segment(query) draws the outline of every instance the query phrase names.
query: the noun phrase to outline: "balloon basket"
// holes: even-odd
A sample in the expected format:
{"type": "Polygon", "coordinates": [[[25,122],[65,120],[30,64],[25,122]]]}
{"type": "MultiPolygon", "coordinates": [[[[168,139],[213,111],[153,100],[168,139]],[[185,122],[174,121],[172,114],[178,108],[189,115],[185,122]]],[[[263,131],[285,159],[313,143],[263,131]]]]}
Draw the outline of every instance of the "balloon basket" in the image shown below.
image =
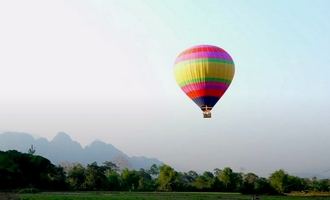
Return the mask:
{"type": "Polygon", "coordinates": [[[212,107],[206,105],[202,105],[204,106],[201,106],[201,110],[203,111],[203,117],[206,118],[211,118],[211,113],[212,107]]]}
{"type": "Polygon", "coordinates": [[[211,118],[211,112],[209,111],[205,111],[207,112],[203,112],[203,117],[206,118],[211,118]]]}

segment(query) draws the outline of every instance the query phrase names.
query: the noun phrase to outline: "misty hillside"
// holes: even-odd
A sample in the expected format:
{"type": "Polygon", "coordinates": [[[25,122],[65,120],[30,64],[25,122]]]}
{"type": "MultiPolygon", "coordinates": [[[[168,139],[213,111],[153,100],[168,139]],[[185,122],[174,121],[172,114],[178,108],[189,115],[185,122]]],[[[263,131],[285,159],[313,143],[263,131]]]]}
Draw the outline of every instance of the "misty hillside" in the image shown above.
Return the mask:
{"type": "Polygon", "coordinates": [[[95,161],[100,164],[106,161],[111,161],[117,164],[121,168],[128,168],[132,169],[149,168],[153,164],[159,165],[163,163],[156,158],[139,157],[135,156],[131,157],[122,152],[111,144],[108,144],[101,141],[95,141],[83,148],[78,142],[72,140],[68,134],[60,132],[50,141],[44,138],[40,138],[36,139],[29,134],[25,133],[11,132],[7,132],[0,134],[0,150],[4,151],[14,149],[26,153],[32,144],[36,150],[36,154],[43,156],[51,160],[52,163],[58,164],[68,162],[78,162],[84,164],[91,163],[95,161]]]}

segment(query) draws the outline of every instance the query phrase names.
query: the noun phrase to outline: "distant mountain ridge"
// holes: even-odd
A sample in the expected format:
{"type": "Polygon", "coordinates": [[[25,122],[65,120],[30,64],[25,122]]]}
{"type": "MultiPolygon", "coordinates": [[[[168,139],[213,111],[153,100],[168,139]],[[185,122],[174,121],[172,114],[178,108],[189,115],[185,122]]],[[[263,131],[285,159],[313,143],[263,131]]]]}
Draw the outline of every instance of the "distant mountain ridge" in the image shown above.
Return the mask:
{"type": "Polygon", "coordinates": [[[27,133],[13,132],[5,132],[0,135],[0,150],[5,151],[14,149],[23,152],[27,152],[31,145],[35,147],[37,155],[43,156],[49,159],[52,163],[57,164],[65,162],[69,162],[71,163],[78,162],[82,164],[88,164],[94,162],[94,161],[100,164],[106,161],[111,161],[117,164],[121,168],[138,169],[142,168],[147,169],[153,164],[160,165],[163,163],[155,158],[151,158],[135,156],[130,157],[112,145],[98,140],[94,141],[85,147],[83,147],[77,142],[71,139],[69,135],[63,132],[60,132],[50,141],[44,138],[40,138],[36,139],[31,135],[27,133]]]}

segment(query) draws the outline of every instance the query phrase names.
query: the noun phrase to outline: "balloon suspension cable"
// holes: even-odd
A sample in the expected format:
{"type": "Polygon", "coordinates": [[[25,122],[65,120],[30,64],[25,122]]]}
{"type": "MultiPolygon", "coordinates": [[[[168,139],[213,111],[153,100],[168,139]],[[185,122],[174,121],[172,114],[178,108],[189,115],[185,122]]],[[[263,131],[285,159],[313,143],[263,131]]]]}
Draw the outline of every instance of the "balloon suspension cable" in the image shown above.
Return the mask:
{"type": "Polygon", "coordinates": [[[201,108],[203,112],[203,117],[206,118],[211,118],[211,111],[212,107],[208,107],[207,105],[203,106],[201,108]]]}

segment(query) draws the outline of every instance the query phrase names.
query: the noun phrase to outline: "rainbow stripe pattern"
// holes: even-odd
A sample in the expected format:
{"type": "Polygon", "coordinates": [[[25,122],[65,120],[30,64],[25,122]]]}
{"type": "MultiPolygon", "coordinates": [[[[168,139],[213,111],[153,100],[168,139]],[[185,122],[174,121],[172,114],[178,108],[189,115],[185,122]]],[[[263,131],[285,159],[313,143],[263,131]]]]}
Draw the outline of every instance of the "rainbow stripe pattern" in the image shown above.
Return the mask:
{"type": "Polygon", "coordinates": [[[234,63],[230,55],[224,49],[211,45],[198,45],[190,48],[182,52],[176,59],[174,69],[175,78],[178,84],[181,88],[201,109],[206,106],[208,106],[210,111],[227,90],[232,81],[235,71],[234,63]]]}

